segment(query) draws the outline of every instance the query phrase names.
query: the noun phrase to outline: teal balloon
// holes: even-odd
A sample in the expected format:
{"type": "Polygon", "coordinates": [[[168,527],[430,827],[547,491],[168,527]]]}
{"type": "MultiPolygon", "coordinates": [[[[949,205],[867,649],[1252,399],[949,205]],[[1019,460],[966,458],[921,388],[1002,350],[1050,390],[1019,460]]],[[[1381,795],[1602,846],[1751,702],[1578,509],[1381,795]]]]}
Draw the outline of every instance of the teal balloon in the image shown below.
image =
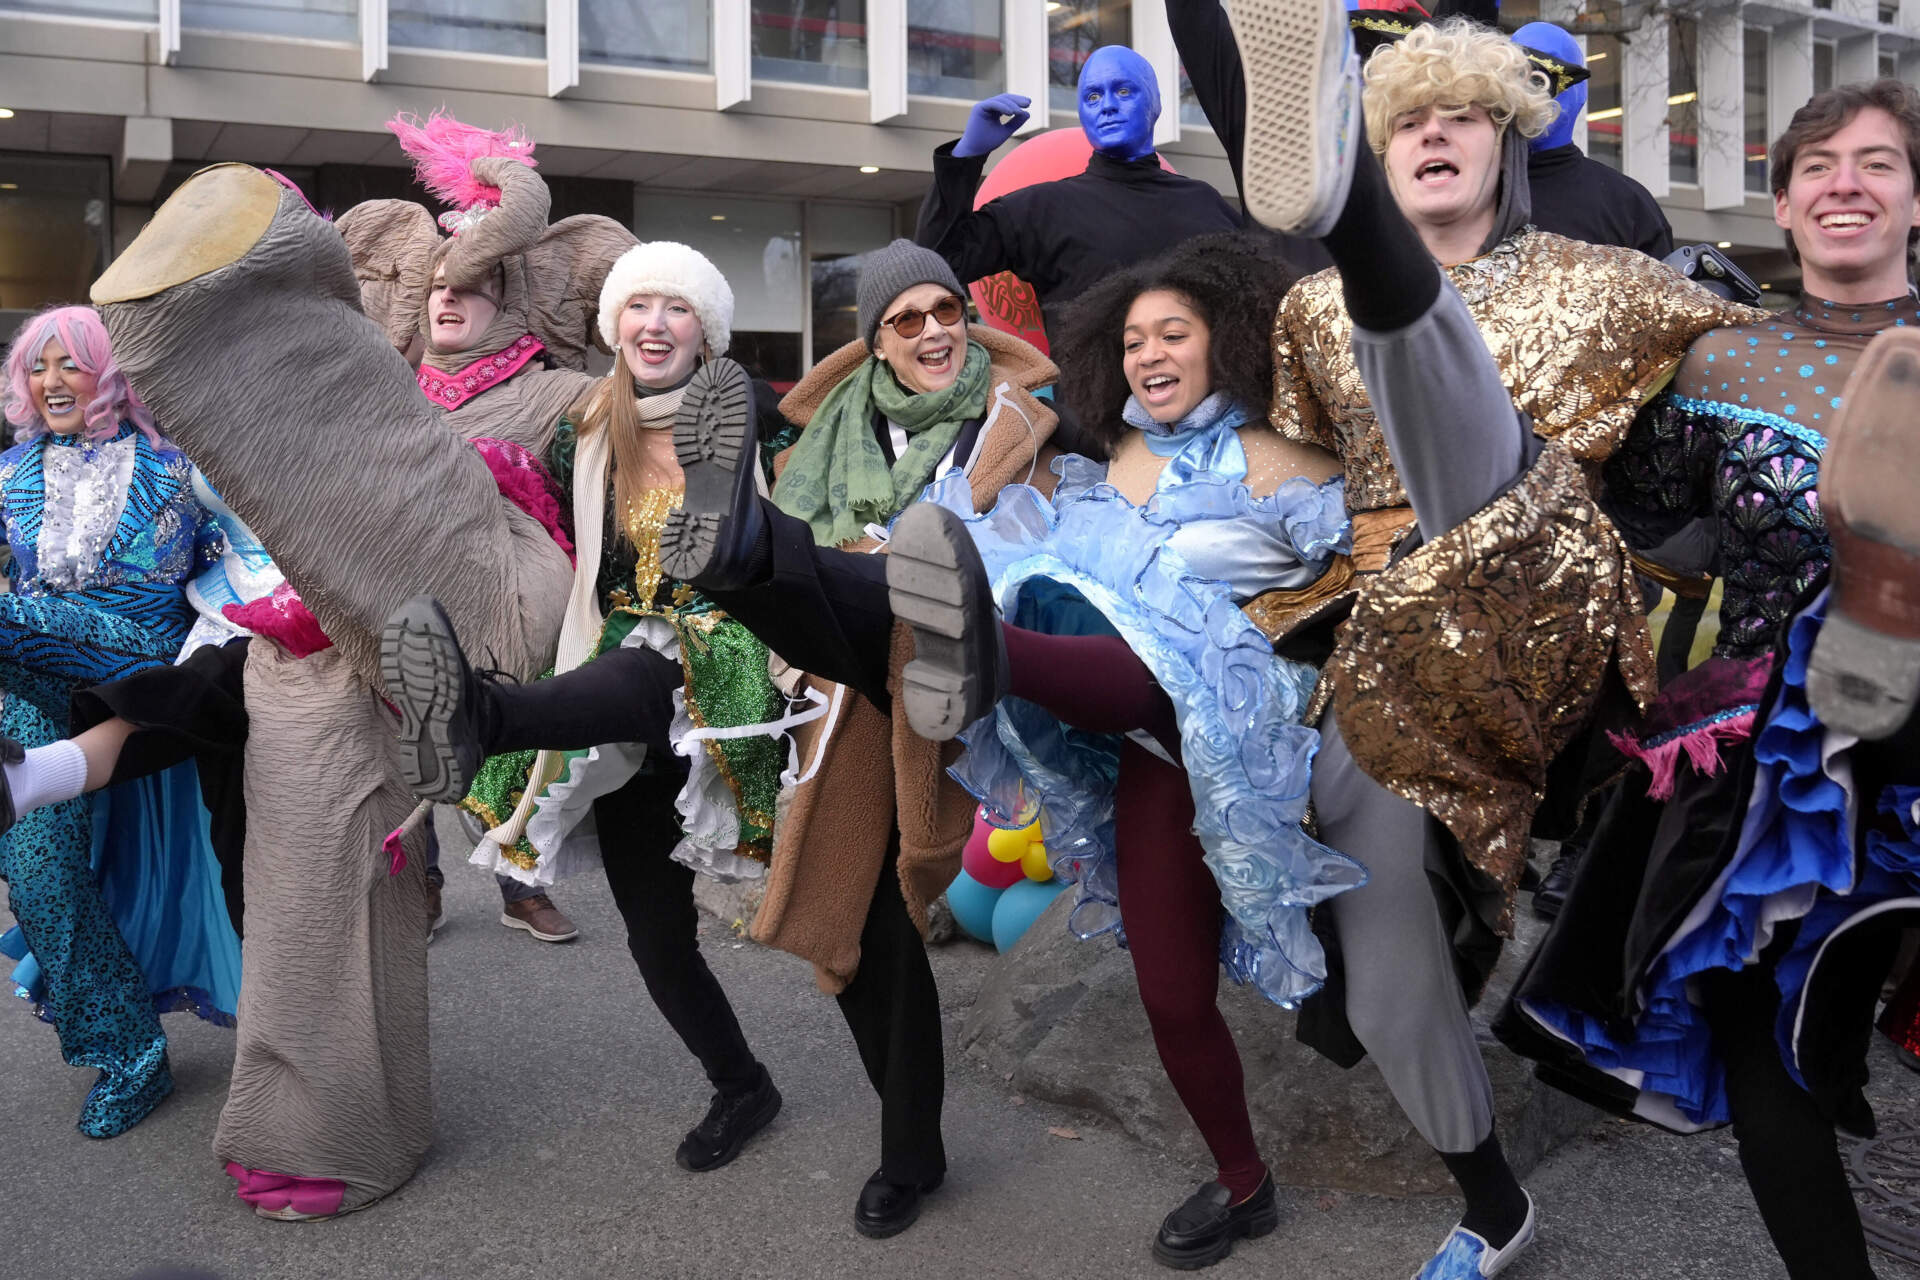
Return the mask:
{"type": "Polygon", "coordinates": [[[978,941],[991,943],[995,941],[994,925],[997,904],[1005,891],[989,887],[962,870],[946,891],[947,901],[960,928],[968,935],[978,941]]]}
{"type": "Polygon", "coordinates": [[[991,925],[991,939],[997,950],[1003,953],[1011,949],[1058,894],[1067,886],[1057,878],[1046,883],[1023,879],[1003,891],[994,907],[991,925]]]}

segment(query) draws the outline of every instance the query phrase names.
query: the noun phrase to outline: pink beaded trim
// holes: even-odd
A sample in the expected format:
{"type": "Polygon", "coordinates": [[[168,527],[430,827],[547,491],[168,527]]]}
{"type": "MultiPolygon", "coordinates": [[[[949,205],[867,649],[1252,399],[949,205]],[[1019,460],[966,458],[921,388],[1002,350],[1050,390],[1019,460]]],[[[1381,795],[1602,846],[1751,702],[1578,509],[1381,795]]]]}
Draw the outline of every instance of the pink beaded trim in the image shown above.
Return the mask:
{"type": "Polygon", "coordinates": [[[521,336],[498,353],[480,359],[450,375],[422,363],[417,372],[418,386],[426,397],[444,409],[453,410],[484,391],[514,375],[530,360],[544,349],[544,344],[531,333],[521,336]]]}

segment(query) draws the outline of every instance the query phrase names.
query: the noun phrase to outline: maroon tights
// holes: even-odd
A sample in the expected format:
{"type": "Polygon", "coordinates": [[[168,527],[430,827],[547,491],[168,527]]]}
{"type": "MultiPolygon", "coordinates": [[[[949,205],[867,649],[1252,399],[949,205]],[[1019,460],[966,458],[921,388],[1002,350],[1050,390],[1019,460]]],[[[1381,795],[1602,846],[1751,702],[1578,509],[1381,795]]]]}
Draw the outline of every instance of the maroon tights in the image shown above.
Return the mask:
{"type": "MultiPolygon", "coordinates": [[[[1120,748],[1115,831],[1119,902],[1141,996],[1164,1069],[1219,1165],[1218,1179],[1237,1202],[1256,1192],[1267,1172],[1254,1142],[1237,1047],[1216,1003],[1223,910],[1219,892],[1193,831],[1194,807],[1186,773],[1127,738],[1120,748]]],[[[1177,744],[1172,703],[1125,641],[1115,636],[1055,637],[1002,624],[1009,656],[1010,694],[1039,704],[1065,723],[1099,733],[1146,729],[1161,743],[1177,744]]]]}

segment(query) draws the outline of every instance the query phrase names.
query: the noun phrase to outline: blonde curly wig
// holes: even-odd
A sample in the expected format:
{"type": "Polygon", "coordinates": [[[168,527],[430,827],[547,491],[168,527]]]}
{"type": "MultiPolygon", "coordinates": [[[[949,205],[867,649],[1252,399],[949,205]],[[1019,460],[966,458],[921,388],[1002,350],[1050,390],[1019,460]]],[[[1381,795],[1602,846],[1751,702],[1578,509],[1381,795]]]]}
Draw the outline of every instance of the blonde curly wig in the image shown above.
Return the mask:
{"type": "Polygon", "coordinates": [[[1369,139],[1376,153],[1384,154],[1395,118],[1431,106],[1459,109],[1477,105],[1487,110],[1499,131],[1511,125],[1530,138],[1545,131],[1559,110],[1542,75],[1535,71],[1522,51],[1506,36],[1460,17],[1435,24],[1421,24],[1405,37],[1378,49],[1365,64],[1363,104],[1369,139]]]}

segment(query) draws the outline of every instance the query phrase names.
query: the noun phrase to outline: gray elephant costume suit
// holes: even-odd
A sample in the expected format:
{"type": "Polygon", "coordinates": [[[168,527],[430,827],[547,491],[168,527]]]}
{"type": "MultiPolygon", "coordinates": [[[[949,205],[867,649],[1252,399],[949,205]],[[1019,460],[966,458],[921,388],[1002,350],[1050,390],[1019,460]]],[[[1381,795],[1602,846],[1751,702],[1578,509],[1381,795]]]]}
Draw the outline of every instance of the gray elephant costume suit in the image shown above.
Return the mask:
{"type": "MultiPolygon", "coordinates": [[[[401,777],[378,671],[379,629],[401,599],[429,590],[499,668],[526,679],[550,664],[572,569],[542,524],[501,497],[488,466],[423,396],[391,337],[402,315],[417,324],[418,307],[386,305],[387,332],[368,320],[346,239],[290,186],[246,165],[218,165],[186,181],[92,289],[128,376],[233,508],[259,535],[335,646],[304,659],[257,640],[246,655],[245,839],[246,937],[233,1078],[214,1149],[242,1174],[270,1171],[320,1185],[315,1212],[350,1211],[389,1193],[411,1176],[431,1139],[422,839],[406,836],[407,866],[392,875],[381,843],[415,808],[401,777]]],[[[489,424],[488,432],[530,444],[531,422],[489,424]]],[[[402,297],[397,268],[383,296],[390,305],[402,297]]]]}

